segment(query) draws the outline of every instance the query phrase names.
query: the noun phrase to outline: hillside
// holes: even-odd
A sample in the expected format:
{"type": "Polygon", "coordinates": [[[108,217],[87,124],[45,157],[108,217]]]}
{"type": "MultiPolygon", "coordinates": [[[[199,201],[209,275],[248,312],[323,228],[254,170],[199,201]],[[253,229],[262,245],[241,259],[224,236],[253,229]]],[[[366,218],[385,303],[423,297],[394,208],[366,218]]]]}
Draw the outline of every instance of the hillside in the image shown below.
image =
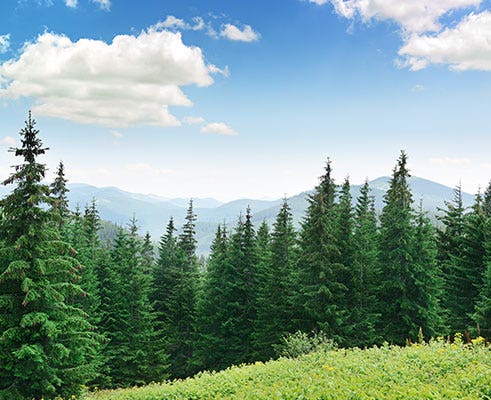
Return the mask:
{"type": "Polygon", "coordinates": [[[88,400],[100,400],[231,399],[414,399],[486,399],[491,397],[491,351],[483,346],[472,347],[454,344],[434,343],[430,345],[415,345],[403,348],[393,347],[372,348],[367,350],[356,349],[331,351],[315,353],[295,359],[282,359],[270,362],[231,368],[219,373],[203,373],[192,379],[123,390],[97,392],[88,396],[88,400]]]}
{"type": "MultiPolygon", "coordinates": [[[[160,237],[170,217],[174,218],[176,226],[180,227],[184,221],[189,199],[177,198],[167,198],[150,194],[135,194],[113,187],[106,187],[100,188],[85,184],[74,183],[68,185],[70,191],[68,195],[71,210],[78,206],[82,208],[87,204],[96,199],[101,218],[119,225],[126,225],[132,216],[136,217],[141,233],[150,232],[155,242],[160,237]]],[[[225,203],[209,198],[193,198],[194,205],[197,216],[196,233],[199,254],[207,254],[218,224],[225,223],[232,228],[240,214],[245,212],[246,207],[250,205],[253,215],[253,222],[258,225],[264,220],[272,226],[283,199],[270,201],[250,199],[240,199],[225,203]]],[[[433,218],[439,208],[444,207],[444,202],[451,199],[453,195],[453,188],[428,180],[411,176],[410,181],[414,199],[417,204],[422,200],[423,207],[433,218]]],[[[292,210],[294,222],[298,226],[303,218],[307,205],[307,198],[309,191],[287,198],[292,210]]],[[[389,177],[381,177],[370,182],[377,211],[381,210],[383,206],[383,197],[388,186],[389,177]]],[[[354,203],[359,194],[361,185],[352,185],[351,192],[354,203]]],[[[473,200],[473,194],[463,193],[464,205],[469,206],[473,200]]],[[[8,188],[0,187],[0,196],[8,192],[8,188]]]]}

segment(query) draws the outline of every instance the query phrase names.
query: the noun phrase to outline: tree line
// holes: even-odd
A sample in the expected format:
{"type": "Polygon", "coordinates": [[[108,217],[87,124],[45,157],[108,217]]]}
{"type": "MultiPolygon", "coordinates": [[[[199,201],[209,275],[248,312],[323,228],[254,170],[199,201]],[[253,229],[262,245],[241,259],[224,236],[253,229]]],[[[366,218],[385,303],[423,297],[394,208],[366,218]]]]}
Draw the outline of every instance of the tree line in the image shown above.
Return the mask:
{"type": "Polygon", "coordinates": [[[155,251],[150,235],[140,236],[134,217],[126,228],[119,227],[113,241],[104,244],[98,235],[101,223],[95,201],[81,210],[69,211],[63,162],[59,166],[52,185],[43,184],[46,168],[37,158],[46,152],[30,114],[20,134],[21,146],[12,150],[21,161],[4,183],[15,187],[0,203],[0,398],[5,399],[47,399],[78,394],[82,387],[121,387],[190,376],[202,370],[221,370],[231,365],[273,358],[285,334],[297,332],[321,332],[344,347],[380,345],[384,342],[402,345],[423,335],[425,339],[460,332],[491,337],[491,185],[483,195],[477,194],[472,208],[464,209],[460,186],[455,189],[454,196],[440,213],[438,227],[433,226],[420,205],[415,205],[408,182],[407,155],[402,151],[393,171],[381,213],[378,217],[367,181],[355,202],[351,197],[348,178],[338,187],[332,176],[332,166],[329,160],[314,192],[308,197],[308,207],[299,231],[295,229],[289,204],[285,199],[272,227],[264,223],[255,228],[249,208],[230,231],[225,224],[218,226],[208,259],[203,264],[196,255],[195,216],[191,200],[183,227],[178,231],[171,217],[155,251]]]}

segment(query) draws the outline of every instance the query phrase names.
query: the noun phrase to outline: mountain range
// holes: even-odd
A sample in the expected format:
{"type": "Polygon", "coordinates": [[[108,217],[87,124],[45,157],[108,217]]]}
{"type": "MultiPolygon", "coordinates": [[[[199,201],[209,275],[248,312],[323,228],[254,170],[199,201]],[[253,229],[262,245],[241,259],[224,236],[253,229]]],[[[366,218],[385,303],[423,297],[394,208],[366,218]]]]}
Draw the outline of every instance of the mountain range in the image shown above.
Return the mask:
{"type": "MultiPolygon", "coordinates": [[[[140,194],[132,193],[113,187],[99,187],[78,183],[68,184],[69,191],[68,196],[70,209],[74,209],[78,206],[82,209],[95,198],[101,219],[125,226],[134,215],[142,234],[148,231],[156,242],[165,230],[169,218],[173,217],[177,227],[182,226],[190,199],[180,198],[168,198],[150,194],[140,194]]],[[[253,222],[258,226],[264,219],[271,227],[283,201],[283,199],[270,200],[241,199],[224,203],[212,198],[193,198],[194,211],[197,215],[196,232],[199,254],[206,254],[214,237],[217,225],[224,223],[233,228],[240,214],[244,214],[249,205],[253,215],[253,222]]],[[[416,205],[422,202],[423,208],[433,220],[439,208],[444,208],[444,202],[452,199],[454,189],[432,181],[412,176],[409,181],[416,205]]],[[[307,191],[288,198],[295,224],[299,226],[307,208],[307,196],[313,191],[307,191]]],[[[389,185],[390,177],[381,177],[369,182],[375,201],[375,205],[378,212],[383,208],[383,197],[389,185]]],[[[352,185],[351,192],[355,203],[362,185],[352,185]]],[[[464,205],[468,206],[472,204],[474,195],[463,193],[464,205]]],[[[8,193],[8,188],[2,187],[0,191],[0,197],[8,193]]]]}

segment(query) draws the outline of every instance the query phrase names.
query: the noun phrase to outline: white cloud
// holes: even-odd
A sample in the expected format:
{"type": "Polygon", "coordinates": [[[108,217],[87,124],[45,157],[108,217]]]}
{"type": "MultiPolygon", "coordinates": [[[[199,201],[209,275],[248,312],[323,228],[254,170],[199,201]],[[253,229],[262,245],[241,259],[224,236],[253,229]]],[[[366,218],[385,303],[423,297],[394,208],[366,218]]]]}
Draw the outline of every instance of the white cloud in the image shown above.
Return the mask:
{"type": "Polygon", "coordinates": [[[250,25],[245,25],[242,30],[236,26],[232,24],[225,24],[220,33],[220,37],[221,36],[233,41],[239,41],[250,42],[259,40],[260,35],[252,29],[250,25]]]}
{"type": "Polygon", "coordinates": [[[307,0],[310,2],[308,3],[313,3],[319,5],[323,5],[329,2],[327,1],[329,0],[307,0]]]}
{"type": "Polygon", "coordinates": [[[442,16],[453,10],[462,9],[470,7],[477,7],[483,0],[376,0],[331,0],[336,12],[343,17],[351,19],[359,16],[364,23],[370,20],[392,20],[401,26],[405,32],[420,33],[431,31],[439,31],[441,27],[439,20],[442,16]]]}
{"type": "Polygon", "coordinates": [[[123,138],[124,136],[123,134],[118,131],[114,130],[111,130],[110,133],[114,138],[119,139],[123,138]]]}
{"type": "Polygon", "coordinates": [[[139,173],[156,176],[157,175],[166,175],[175,173],[175,171],[171,169],[165,169],[157,168],[147,163],[142,162],[138,163],[135,163],[127,164],[125,169],[131,172],[139,173]]]}
{"type": "Polygon", "coordinates": [[[446,166],[461,167],[465,167],[471,165],[471,161],[467,158],[442,157],[437,157],[433,158],[430,158],[429,161],[431,165],[438,166],[446,166]]]}
{"type": "Polygon", "coordinates": [[[205,119],[201,117],[186,116],[183,120],[186,124],[192,125],[196,125],[201,124],[205,122],[205,119]]]}
{"type": "Polygon", "coordinates": [[[111,1],[109,0],[93,0],[91,1],[99,5],[100,8],[106,11],[109,11],[111,6],[111,1]]]}
{"type": "Polygon", "coordinates": [[[201,88],[210,85],[214,82],[210,74],[216,72],[216,66],[207,66],[200,48],[185,45],[179,32],[149,30],[138,35],[119,35],[109,44],[99,40],[83,39],[73,43],[68,37],[51,33],[44,33],[31,43],[26,43],[19,58],[10,60],[0,65],[0,97],[11,99],[26,97],[36,98],[36,104],[32,111],[39,115],[61,118],[81,123],[97,124],[114,128],[138,124],[165,126],[176,126],[181,124],[168,110],[168,106],[189,106],[193,104],[182,91],[180,86],[195,84],[201,88]]]}
{"type": "Polygon", "coordinates": [[[78,4],[78,0],[65,0],[65,2],[66,6],[72,8],[76,8],[78,4]]]}
{"type": "Polygon", "coordinates": [[[0,139],[0,146],[13,146],[16,144],[16,140],[12,137],[10,136],[6,136],[0,139]]]}
{"type": "Polygon", "coordinates": [[[8,50],[10,46],[10,34],[3,34],[5,35],[0,35],[0,54],[6,53],[8,50]]]}
{"type": "Polygon", "coordinates": [[[399,51],[399,55],[403,57],[401,65],[415,71],[420,70],[432,64],[449,64],[451,69],[458,70],[476,70],[491,71],[491,12],[485,11],[478,14],[472,13],[464,18],[455,28],[448,28],[436,35],[415,35],[410,37],[399,51]]]}
{"type": "Polygon", "coordinates": [[[201,17],[192,17],[193,24],[186,22],[182,19],[176,17],[172,15],[168,15],[164,21],[160,21],[150,27],[149,29],[158,31],[164,29],[190,30],[194,30],[196,31],[204,29],[206,25],[204,21],[201,17]]]}
{"type": "Polygon", "coordinates": [[[218,122],[216,123],[209,123],[199,130],[203,133],[210,133],[222,135],[237,135],[238,133],[230,127],[224,123],[222,122],[218,122]]]}
{"type": "Polygon", "coordinates": [[[415,85],[411,88],[412,93],[413,92],[421,92],[425,90],[425,86],[420,84],[417,84],[415,85]]]}

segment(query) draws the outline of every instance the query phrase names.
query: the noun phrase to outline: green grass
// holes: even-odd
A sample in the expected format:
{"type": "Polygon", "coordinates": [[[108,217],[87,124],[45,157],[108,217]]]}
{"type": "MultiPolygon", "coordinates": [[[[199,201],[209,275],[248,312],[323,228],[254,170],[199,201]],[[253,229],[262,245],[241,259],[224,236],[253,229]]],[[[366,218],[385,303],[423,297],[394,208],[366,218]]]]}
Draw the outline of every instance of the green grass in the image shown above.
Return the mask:
{"type": "Polygon", "coordinates": [[[94,400],[233,399],[427,399],[491,399],[491,349],[482,345],[472,346],[457,344],[434,343],[430,345],[415,345],[405,348],[386,346],[381,348],[337,350],[313,353],[296,359],[286,359],[231,368],[218,373],[202,373],[195,377],[180,381],[149,385],[145,387],[111,391],[100,391],[90,394],[86,399],[94,400]]]}

